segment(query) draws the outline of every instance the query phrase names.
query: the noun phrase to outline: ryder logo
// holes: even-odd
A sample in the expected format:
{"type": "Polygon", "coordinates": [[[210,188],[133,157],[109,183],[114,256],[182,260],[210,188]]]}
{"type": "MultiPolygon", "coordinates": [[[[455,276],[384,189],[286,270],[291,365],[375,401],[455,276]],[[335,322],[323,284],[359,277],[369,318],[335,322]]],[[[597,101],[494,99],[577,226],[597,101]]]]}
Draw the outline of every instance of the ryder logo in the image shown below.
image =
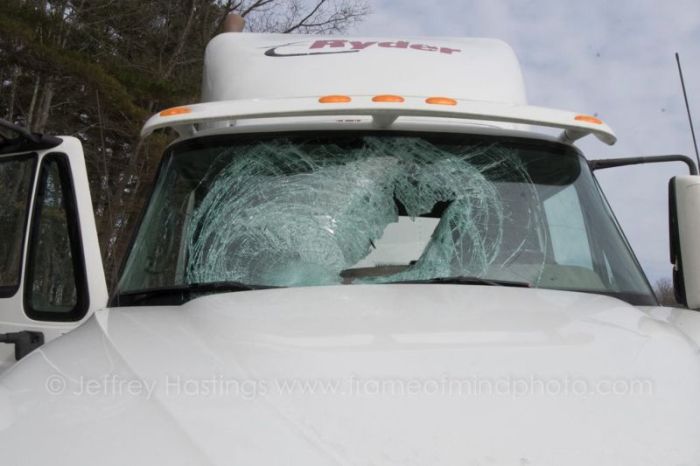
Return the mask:
{"type": "Polygon", "coordinates": [[[401,50],[412,50],[451,55],[462,51],[454,48],[418,43],[412,43],[408,41],[386,41],[382,42],[336,39],[328,39],[326,40],[316,40],[308,46],[308,42],[297,42],[280,45],[266,50],[265,55],[271,57],[285,57],[317,55],[348,53],[357,53],[370,48],[385,48],[401,50]]]}

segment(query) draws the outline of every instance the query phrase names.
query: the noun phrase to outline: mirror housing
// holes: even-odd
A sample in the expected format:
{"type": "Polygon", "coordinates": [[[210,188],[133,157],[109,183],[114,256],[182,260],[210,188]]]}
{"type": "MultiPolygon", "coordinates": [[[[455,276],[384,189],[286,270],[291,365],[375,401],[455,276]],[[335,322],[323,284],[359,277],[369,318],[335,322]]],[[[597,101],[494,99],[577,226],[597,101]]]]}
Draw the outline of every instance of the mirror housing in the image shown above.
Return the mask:
{"type": "Polygon", "coordinates": [[[691,309],[700,309],[700,176],[676,176],[669,181],[669,209],[671,260],[673,267],[673,277],[676,299],[679,303],[687,305],[691,309]]]}

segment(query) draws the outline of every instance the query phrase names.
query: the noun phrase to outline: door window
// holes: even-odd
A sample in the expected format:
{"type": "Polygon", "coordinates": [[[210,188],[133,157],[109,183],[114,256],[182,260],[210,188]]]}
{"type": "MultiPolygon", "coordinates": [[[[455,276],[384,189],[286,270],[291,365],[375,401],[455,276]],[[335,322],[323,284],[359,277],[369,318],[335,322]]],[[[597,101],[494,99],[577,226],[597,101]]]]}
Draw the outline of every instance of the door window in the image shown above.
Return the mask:
{"type": "Polygon", "coordinates": [[[36,161],[36,156],[31,154],[0,159],[0,297],[8,297],[15,294],[19,286],[25,233],[36,161]]]}
{"type": "Polygon", "coordinates": [[[77,228],[75,200],[70,180],[67,160],[64,155],[52,154],[43,159],[41,166],[30,239],[25,294],[25,308],[28,316],[36,320],[69,321],[78,320],[83,317],[87,308],[83,259],[81,254],[80,237],[77,228]]]}

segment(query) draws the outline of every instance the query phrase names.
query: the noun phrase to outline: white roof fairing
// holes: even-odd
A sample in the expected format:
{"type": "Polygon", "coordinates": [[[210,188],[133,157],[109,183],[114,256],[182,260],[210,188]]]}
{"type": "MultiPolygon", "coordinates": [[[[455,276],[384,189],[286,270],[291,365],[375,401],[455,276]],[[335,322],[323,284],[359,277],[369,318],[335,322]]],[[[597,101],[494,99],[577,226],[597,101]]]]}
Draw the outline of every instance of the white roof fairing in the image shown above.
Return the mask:
{"type": "Polygon", "coordinates": [[[195,125],[222,121],[227,122],[243,119],[288,118],[314,116],[353,116],[366,115],[374,117],[377,128],[385,128],[391,125],[394,119],[404,116],[413,117],[417,116],[454,119],[467,122],[484,121],[498,125],[528,124],[562,129],[570,142],[591,133],[608,145],[616,143],[616,137],[610,128],[604,123],[595,123],[579,119],[577,113],[532,106],[469,101],[457,101],[455,106],[427,104],[423,97],[406,97],[404,102],[373,102],[371,96],[352,96],[350,102],[323,104],[316,98],[256,99],[195,104],[185,107],[187,112],[166,116],[157,113],[147,121],[142,130],[142,136],[147,136],[155,130],[168,127],[174,128],[182,135],[191,135],[197,132],[195,125]]]}
{"type": "Polygon", "coordinates": [[[486,101],[521,105],[526,104],[524,85],[518,61],[511,48],[501,40],[452,38],[347,38],[332,36],[269,34],[227,33],[216,36],[206,48],[202,98],[203,102],[260,98],[271,99],[339,94],[365,95],[392,94],[415,96],[442,95],[460,99],[486,101]]]}

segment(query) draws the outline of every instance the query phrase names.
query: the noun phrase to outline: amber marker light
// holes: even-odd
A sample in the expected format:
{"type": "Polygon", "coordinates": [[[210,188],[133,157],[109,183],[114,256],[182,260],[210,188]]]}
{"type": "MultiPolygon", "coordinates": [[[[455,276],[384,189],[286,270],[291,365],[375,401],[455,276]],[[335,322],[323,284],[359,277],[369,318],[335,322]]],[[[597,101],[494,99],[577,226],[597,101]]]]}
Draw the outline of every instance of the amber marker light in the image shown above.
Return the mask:
{"type": "Polygon", "coordinates": [[[401,103],[405,101],[405,100],[402,96],[394,95],[377,95],[372,98],[373,103],[374,102],[380,102],[401,103]]]}
{"type": "Polygon", "coordinates": [[[188,107],[174,107],[162,111],[158,114],[162,117],[166,117],[185,114],[191,113],[193,111],[188,107]]]}
{"type": "Polygon", "coordinates": [[[603,124],[603,121],[593,116],[587,115],[576,115],[575,120],[599,125],[603,124]]]}
{"type": "Polygon", "coordinates": [[[351,97],[343,95],[327,95],[329,96],[324,96],[319,98],[319,103],[347,103],[352,101],[351,97]]]}
{"type": "Polygon", "coordinates": [[[430,98],[426,98],[425,102],[428,104],[441,105],[448,105],[452,106],[457,105],[457,100],[452,98],[444,97],[428,97],[430,98]]]}

